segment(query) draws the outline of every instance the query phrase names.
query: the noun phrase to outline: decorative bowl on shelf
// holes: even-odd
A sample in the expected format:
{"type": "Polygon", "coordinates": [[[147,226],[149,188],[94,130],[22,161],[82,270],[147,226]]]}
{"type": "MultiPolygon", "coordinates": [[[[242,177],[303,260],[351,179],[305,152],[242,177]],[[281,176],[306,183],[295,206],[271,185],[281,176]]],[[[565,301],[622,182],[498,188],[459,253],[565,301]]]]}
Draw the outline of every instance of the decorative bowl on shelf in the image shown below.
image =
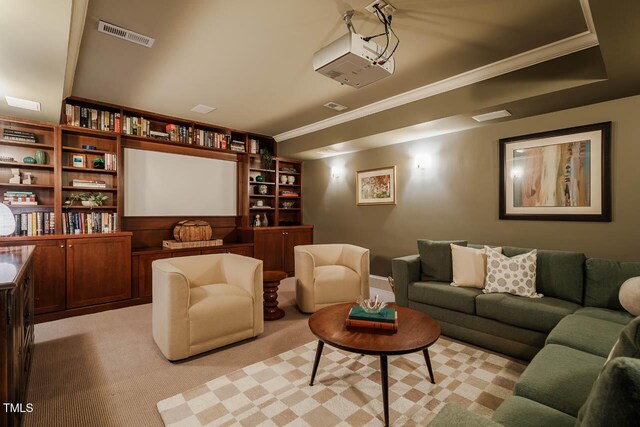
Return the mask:
{"type": "Polygon", "coordinates": [[[294,201],[282,201],[281,204],[282,208],[289,209],[294,207],[295,203],[294,201]]]}
{"type": "Polygon", "coordinates": [[[382,309],[386,307],[386,302],[379,301],[379,297],[377,294],[374,299],[364,299],[361,295],[356,301],[360,307],[367,313],[375,314],[379,313],[382,309]]]}
{"type": "Polygon", "coordinates": [[[81,200],[82,206],[89,207],[95,207],[99,206],[95,201],[87,200],[81,200]]]}

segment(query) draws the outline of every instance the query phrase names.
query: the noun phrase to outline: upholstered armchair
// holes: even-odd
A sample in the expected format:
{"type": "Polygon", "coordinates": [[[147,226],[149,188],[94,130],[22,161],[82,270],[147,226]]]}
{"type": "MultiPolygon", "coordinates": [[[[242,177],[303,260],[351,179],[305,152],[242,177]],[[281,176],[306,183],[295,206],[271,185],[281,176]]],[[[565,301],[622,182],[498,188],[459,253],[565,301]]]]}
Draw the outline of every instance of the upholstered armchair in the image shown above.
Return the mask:
{"type": "Polygon", "coordinates": [[[263,332],[263,270],[262,261],[234,254],[213,254],[156,260],[152,264],[152,289],[153,293],[152,312],[152,331],[153,337],[164,356],[170,360],[182,359],[229,344],[259,335],[263,332]]]}
{"type": "Polygon", "coordinates": [[[294,247],[295,259],[296,299],[299,309],[306,313],[312,313],[324,307],[338,303],[353,302],[360,296],[369,298],[369,250],[348,244],[321,244],[319,245],[303,245],[294,247]]]}

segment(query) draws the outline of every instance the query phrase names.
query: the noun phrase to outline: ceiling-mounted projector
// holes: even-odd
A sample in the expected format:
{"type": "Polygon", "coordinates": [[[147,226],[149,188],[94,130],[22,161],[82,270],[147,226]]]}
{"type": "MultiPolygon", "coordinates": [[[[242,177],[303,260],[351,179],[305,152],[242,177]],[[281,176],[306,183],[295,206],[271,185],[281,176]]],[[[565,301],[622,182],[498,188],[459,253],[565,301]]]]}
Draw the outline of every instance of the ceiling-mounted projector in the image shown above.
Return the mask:
{"type": "Polygon", "coordinates": [[[355,88],[360,88],[394,74],[395,63],[393,57],[380,61],[380,57],[383,53],[383,48],[371,40],[367,41],[361,36],[354,32],[350,32],[320,50],[314,54],[313,62],[314,70],[332,79],[355,88]]]}

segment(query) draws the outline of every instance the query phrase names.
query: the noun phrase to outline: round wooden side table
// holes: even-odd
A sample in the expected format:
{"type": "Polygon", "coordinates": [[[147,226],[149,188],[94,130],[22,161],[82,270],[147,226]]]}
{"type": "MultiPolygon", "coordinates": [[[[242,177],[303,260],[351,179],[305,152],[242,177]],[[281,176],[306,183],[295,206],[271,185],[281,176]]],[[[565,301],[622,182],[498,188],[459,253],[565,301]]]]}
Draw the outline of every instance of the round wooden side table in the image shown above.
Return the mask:
{"type": "Polygon", "coordinates": [[[278,295],[277,293],[280,282],[287,277],[287,273],[280,271],[264,271],[263,276],[264,320],[276,320],[285,316],[285,311],[278,307],[278,300],[277,302],[278,295]]]}

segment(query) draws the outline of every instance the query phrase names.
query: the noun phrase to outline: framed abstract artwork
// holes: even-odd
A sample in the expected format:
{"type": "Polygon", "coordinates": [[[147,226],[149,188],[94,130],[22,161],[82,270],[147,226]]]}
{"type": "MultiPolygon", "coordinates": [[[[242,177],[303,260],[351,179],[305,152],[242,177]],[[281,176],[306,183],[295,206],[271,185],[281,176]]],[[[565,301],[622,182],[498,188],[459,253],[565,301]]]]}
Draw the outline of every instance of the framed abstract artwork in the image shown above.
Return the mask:
{"type": "Polygon", "coordinates": [[[357,171],[356,176],[356,205],[383,205],[396,204],[396,166],[390,166],[381,168],[357,171]]]}
{"type": "Polygon", "coordinates": [[[595,124],[503,139],[499,140],[500,166],[499,219],[528,220],[585,221],[611,221],[610,155],[611,135],[611,122],[595,124]]]}

